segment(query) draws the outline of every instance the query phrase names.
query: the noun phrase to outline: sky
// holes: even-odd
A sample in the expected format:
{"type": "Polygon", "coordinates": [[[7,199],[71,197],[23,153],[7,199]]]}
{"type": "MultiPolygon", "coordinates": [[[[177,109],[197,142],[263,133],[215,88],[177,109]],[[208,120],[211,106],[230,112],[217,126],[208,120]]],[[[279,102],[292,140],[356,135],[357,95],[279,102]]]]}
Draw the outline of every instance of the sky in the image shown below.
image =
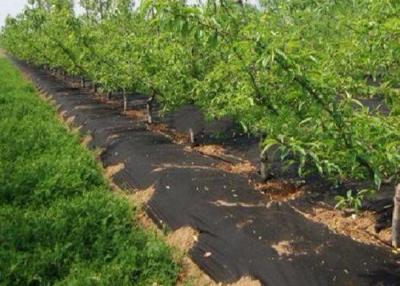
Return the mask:
{"type": "MultiPolygon", "coordinates": [[[[5,20],[7,16],[8,15],[15,16],[22,11],[26,4],[27,4],[28,0],[0,0],[0,27],[1,27],[5,24],[5,20]]],[[[254,3],[258,0],[247,0],[247,2],[254,3]]]]}
{"type": "Polygon", "coordinates": [[[0,26],[3,26],[5,22],[6,17],[10,14],[10,15],[14,16],[21,12],[27,3],[29,1],[25,0],[0,0],[0,26]]]}

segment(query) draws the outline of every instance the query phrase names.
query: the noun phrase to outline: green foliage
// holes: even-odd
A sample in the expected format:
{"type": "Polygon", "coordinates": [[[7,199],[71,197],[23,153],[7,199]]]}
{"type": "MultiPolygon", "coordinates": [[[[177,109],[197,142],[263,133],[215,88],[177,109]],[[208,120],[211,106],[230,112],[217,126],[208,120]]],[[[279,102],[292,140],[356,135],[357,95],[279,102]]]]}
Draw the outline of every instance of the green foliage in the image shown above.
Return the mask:
{"type": "Polygon", "coordinates": [[[263,1],[261,10],[248,5],[238,5],[237,1],[211,1],[199,6],[190,6],[179,0],[143,0],[137,9],[133,9],[124,1],[102,1],[83,1],[86,14],[77,17],[69,7],[57,6],[31,7],[14,19],[9,19],[2,35],[3,45],[17,57],[88,78],[98,83],[108,90],[133,90],[156,96],[164,110],[171,110],[189,103],[199,106],[209,118],[230,117],[241,125],[246,133],[263,135],[265,149],[274,145],[279,147],[284,159],[291,155],[299,165],[299,175],[317,172],[336,183],[352,180],[370,180],[378,190],[382,181],[389,178],[398,179],[400,162],[399,85],[400,59],[399,23],[400,3],[394,0],[374,1],[357,0],[353,1],[263,1]],[[391,111],[385,115],[374,112],[362,104],[362,100],[380,97],[391,111]]]}
{"type": "Polygon", "coordinates": [[[371,197],[375,192],[374,190],[368,189],[364,189],[354,193],[351,189],[347,191],[345,196],[336,196],[335,198],[337,202],[335,208],[344,209],[342,208],[347,208],[355,210],[357,212],[361,210],[363,201],[367,197],[371,197]]]}
{"type": "Polygon", "coordinates": [[[16,70],[4,59],[0,59],[0,239],[0,285],[150,285],[154,283],[165,285],[174,285],[180,267],[173,261],[170,249],[152,235],[146,233],[133,222],[134,211],[125,200],[111,193],[93,156],[80,145],[78,136],[69,134],[64,126],[57,121],[55,111],[39,99],[32,86],[24,81],[16,70]]]}

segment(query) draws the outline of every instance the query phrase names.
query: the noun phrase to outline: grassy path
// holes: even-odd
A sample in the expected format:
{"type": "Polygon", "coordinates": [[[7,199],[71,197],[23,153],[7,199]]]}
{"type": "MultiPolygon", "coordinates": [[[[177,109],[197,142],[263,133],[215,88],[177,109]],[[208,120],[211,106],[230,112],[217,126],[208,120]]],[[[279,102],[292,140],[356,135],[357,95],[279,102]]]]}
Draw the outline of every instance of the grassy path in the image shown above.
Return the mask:
{"type": "Polygon", "coordinates": [[[32,85],[24,81],[18,70],[0,55],[0,285],[47,285],[51,284],[68,285],[171,285],[175,284],[180,267],[173,261],[170,249],[152,235],[139,228],[132,220],[132,209],[125,200],[112,194],[93,155],[81,146],[78,136],[70,134],[65,126],[58,121],[55,110],[39,98],[32,85]]]}

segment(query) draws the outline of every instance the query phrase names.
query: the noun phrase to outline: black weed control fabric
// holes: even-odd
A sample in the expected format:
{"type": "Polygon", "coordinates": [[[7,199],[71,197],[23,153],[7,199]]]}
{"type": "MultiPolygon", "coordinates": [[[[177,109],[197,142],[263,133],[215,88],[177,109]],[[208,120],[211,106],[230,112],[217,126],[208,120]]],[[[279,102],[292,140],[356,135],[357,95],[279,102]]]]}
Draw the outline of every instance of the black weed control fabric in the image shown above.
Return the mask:
{"type": "MultiPolygon", "coordinates": [[[[286,203],[270,203],[259,193],[253,190],[245,177],[224,172],[212,167],[218,160],[183,150],[183,146],[177,145],[164,136],[148,131],[143,122],[135,121],[120,114],[117,110],[96,101],[85,91],[66,87],[63,83],[37,69],[20,64],[21,68],[30,74],[38,86],[49,93],[68,117],[73,116],[76,124],[80,126],[83,134],[90,134],[93,138],[90,148],[103,148],[102,160],[105,167],[123,162],[126,168],[114,176],[115,182],[122,187],[138,192],[153,185],[156,191],[147,207],[148,213],[158,225],[174,230],[189,225],[200,232],[198,241],[190,252],[191,257],[206,273],[218,282],[233,282],[247,275],[254,277],[266,285],[278,286],[283,285],[307,286],[334,285],[400,285],[399,257],[377,247],[365,245],[329,231],[326,227],[307,220],[286,203]],[[288,242],[291,246],[291,251],[280,253],[273,247],[288,242]]],[[[143,106],[140,99],[136,98],[137,106],[143,106]]]]}

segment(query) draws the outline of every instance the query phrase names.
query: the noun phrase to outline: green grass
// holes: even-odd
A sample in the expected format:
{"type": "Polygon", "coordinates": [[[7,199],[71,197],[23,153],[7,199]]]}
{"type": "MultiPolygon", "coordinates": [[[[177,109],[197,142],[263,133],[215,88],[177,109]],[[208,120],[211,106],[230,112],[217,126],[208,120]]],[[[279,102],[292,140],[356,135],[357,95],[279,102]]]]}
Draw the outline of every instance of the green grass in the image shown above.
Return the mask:
{"type": "Polygon", "coordinates": [[[57,119],[55,110],[45,102],[40,99],[32,85],[24,80],[18,70],[5,59],[0,57],[0,285],[127,285],[174,285],[180,268],[172,258],[171,250],[153,235],[146,232],[136,225],[132,218],[134,211],[127,201],[111,192],[92,153],[81,146],[78,135],[73,135],[57,119]]]}

